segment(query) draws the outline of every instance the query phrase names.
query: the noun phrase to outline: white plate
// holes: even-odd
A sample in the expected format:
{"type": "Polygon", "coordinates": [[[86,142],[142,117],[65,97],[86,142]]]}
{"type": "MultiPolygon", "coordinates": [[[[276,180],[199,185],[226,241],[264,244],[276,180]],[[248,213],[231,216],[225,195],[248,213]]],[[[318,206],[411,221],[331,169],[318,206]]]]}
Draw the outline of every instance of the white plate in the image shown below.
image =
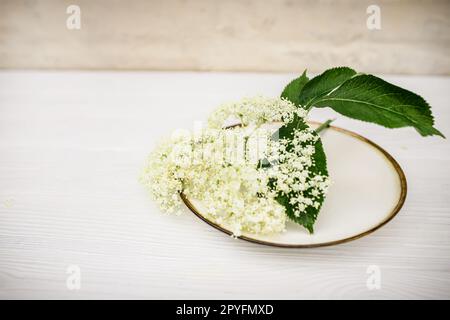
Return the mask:
{"type": "MultiPolygon", "coordinates": [[[[287,231],[281,234],[267,236],[245,233],[238,238],[260,244],[292,248],[314,247],[338,244],[359,238],[372,232],[384,225],[394,217],[401,208],[405,200],[407,188],[406,179],[402,170],[396,161],[384,150],[376,144],[361,136],[350,131],[333,126],[321,133],[321,135],[328,161],[328,168],[332,184],[314,227],[315,231],[312,235],[304,228],[290,221],[287,224],[287,231]]],[[[185,204],[199,217],[212,226],[228,234],[233,234],[224,226],[220,226],[204,217],[201,212],[201,204],[187,198],[182,195],[185,204]]]]}

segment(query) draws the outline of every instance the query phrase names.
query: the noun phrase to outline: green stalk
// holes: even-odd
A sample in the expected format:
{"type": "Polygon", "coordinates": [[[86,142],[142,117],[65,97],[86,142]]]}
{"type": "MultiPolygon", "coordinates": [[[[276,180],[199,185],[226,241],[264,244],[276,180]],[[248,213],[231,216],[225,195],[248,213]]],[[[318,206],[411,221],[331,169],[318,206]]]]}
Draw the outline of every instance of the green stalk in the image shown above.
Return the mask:
{"type": "Polygon", "coordinates": [[[330,119],[328,120],[323,123],[317,128],[314,130],[318,133],[319,133],[325,129],[330,127],[330,124],[336,119],[330,119]]]}

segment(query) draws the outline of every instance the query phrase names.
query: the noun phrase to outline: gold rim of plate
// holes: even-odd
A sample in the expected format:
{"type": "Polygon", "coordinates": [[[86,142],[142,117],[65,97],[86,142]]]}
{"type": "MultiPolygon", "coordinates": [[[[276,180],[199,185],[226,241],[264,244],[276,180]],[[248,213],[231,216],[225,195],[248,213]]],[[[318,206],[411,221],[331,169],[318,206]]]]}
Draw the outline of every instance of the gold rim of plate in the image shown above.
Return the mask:
{"type": "MultiPolygon", "coordinates": [[[[370,140],[354,132],[339,127],[331,126],[327,130],[334,130],[356,138],[370,145],[382,153],[392,165],[399,177],[401,190],[399,199],[395,207],[385,219],[375,226],[368,230],[353,236],[338,240],[320,243],[308,244],[292,244],[280,243],[256,239],[249,236],[242,235],[236,237],[239,239],[262,245],[287,248],[310,248],[330,246],[344,243],[355,240],[370,234],[382,227],[395,217],[402,207],[405,201],[407,193],[407,182],[406,177],[402,169],[396,160],[385,150],[377,144],[370,140]]],[[[231,231],[219,225],[202,215],[190,200],[182,193],[180,195],[182,200],[189,209],[199,218],[216,229],[228,235],[232,236],[234,234],[231,231]]],[[[320,125],[321,123],[313,121],[307,121],[311,124],[320,125]]]]}

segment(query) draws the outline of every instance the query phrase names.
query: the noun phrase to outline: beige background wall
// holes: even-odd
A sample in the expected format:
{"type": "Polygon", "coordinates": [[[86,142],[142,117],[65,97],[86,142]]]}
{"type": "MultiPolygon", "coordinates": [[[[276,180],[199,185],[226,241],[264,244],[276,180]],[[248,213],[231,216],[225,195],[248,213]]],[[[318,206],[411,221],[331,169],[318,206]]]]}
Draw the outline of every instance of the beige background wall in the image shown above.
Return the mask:
{"type": "Polygon", "coordinates": [[[282,0],[164,0],[133,0],[129,1],[107,0],[43,0],[39,1],[13,0],[0,0],[0,68],[92,69],[198,70],[243,71],[284,71],[295,72],[307,68],[314,73],[334,65],[349,65],[366,72],[414,74],[450,74],[450,0],[422,1],[373,1],[357,0],[334,1],[282,0]],[[81,7],[81,30],[68,30],[66,26],[66,7],[75,3],[81,7]],[[378,4],[381,9],[381,30],[368,30],[366,24],[367,15],[366,10],[369,4],[378,4]]]}

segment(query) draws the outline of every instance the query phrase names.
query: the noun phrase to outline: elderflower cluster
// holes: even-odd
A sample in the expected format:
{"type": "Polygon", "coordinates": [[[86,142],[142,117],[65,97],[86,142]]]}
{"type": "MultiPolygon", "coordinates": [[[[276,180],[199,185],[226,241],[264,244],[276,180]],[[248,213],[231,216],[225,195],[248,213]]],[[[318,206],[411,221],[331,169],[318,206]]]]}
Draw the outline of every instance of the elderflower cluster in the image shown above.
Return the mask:
{"type": "Polygon", "coordinates": [[[259,96],[251,98],[245,98],[237,102],[227,103],[222,105],[213,112],[208,119],[208,123],[209,127],[219,129],[223,127],[227,121],[234,121],[244,126],[254,125],[258,127],[265,123],[278,122],[290,122],[296,113],[302,118],[306,117],[306,112],[304,109],[298,108],[290,101],[282,98],[269,98],[259,96]]]}
{"type": "MultiPolygon", "coordinates": [[[[254,161],[246,161],[245,155],[251,148],[240,149],[246,145],[238,143],[245,137],[245,128],[236,128],[231,130],[222,130],[206,129],[199,138],[189,134],[173,137],[161,145],[150,155],[149,160],[141,179],[163,211],[174,212],[178,210],[181,203],[179,193],[183,192],[189,199],[195,199],[200,201],[204,207],[209,218],[221,225],[225,225],[231,229],[236,236],[244,232],[267,234],[282,232],[285,228],[286,215],[283,208],[275,201],[273,192],[267,188],[268,180],[267,174],[258,168],[254,161]],[[243,154],[244,158],[239,160],[239,154],[243,154]]],[[[268,137],[265,130],[259,129],[258,135],[268,137]]]]}
{"type": "Polygon", "coordinates": [[[272,140],[273,131],[262,127],[263,124],[281,121],[285,123],[291,122],[296,114],[301,120],[307,115],[286,99],[255,97],[222,106],[209,117],[209,127],[198,134],[186,133],[174,135],[157,147],[152,153],[144,170],[141,180],[162,210],[169,213],[178,212],[182,203],[180,192],[190,199],[198,200],[205,209],[201,211],[211,220],[233,231],[234,235],[238,236],[243,232],[265,234],[278,233],[284,231],[287,216],[299,217],[309,207],[318,208],[327,190],[329,183],[328,177],[314,170],[315,143],[319,137],[308,127],[294,130],[293,139],[272,140]],[[230,117],[237,118],[243,126],[224,129],[224,125],[230,117]],[[279,202],[280,196],[289,196],[292,212],[288,212],[279,202]],[[271,166],[263,166],[259,160],[266,158],[271,166]]]}
{"type": "Polygon", "coordinates": [[[329,187],[330,183],[328,176],[314,170],[315,161],[314,157],[315,151],[315,144],[319,137],[315,134],[311,128],[307,128],[294,130],[293,138],[288,140],[286,139],[280,139],[277,141],[269,141],[269,150],[267,154],[267,160],[275,165],[270,166],[267,170],[268,177],[272,182],[272,187],[276,190],[278,195],[285,196],[289,196],[289,203],[293,208],[292,212],[287,213],[297,218],[304,214],[308,207],[319,209],[321,202],[329,187]]]}

